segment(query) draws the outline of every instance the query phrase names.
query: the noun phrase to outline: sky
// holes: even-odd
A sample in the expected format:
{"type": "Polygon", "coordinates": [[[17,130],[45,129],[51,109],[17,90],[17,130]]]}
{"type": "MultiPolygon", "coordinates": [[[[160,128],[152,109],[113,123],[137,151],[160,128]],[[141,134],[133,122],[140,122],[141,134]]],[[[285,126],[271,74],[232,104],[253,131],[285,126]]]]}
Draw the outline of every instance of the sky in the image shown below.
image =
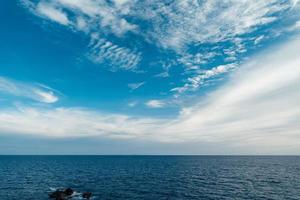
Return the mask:
{"type": "Polygon", "coordinates": [[[141,1],[131,0],[7,0],[0,3],[0,154],[201,154],[228,154],[233,155],[256,154],[263,155],[300,154],[300,3],[296,0],[223,0],[166,0],[162,1],[150,0],[141,1]]]}

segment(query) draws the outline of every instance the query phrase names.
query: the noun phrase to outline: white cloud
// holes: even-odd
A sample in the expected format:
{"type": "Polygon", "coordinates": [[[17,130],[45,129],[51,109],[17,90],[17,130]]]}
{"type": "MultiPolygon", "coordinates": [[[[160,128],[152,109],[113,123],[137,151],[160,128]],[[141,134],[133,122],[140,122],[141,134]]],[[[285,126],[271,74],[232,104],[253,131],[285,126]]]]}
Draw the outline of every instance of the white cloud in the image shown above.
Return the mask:
{"type": "Polygon", "coordinates": [[[38,96],[39,96],[40,101],[46,103],[53,103],[57,101],[58,101],[58,97],[56,95],[55,96],[53,91],[44,91],[40,89],[34,89],[33,92],[38,96]]]}
{"type": "Polygon", "coordinates": [[[254,44],[256,45],[260,43],[265,37],[266,36],[262,35],[258,37],[254,40],[254,44]]]}
{"type": "Polygon", "coordinates": [[[58,108],[52,109],[25,107],[20,107],[16,110],[3,110],[0,114],[0,133],[10,132],[14,133],[35,135],[51,137],[80,137],[103,136],[115,138],[131,138],[143,136],[147,129],[154,128],[156,123],[155,120],[147,119],[146,118],[142,119],[121,115],[102,113],[92,111],[79,108],[58,108]]]}
{"type": "MultiPolygon", "coordinates": [[[[149,1],[139,2],[134,0],[130,1],[112,1],[112,2],[97,0],[40,0],[38,5],[46,5],[52,12],[52,8],[68,10],[76,16],[84,18],[93,23],[89,23],[90,29],[95,31],[101,29],[111,32],[116,35],[120,36],[129,32],[135,32],[139,29],[138,25],[128,21],[128,18],[132,18],[144,20],[148,23],[150,23],[152,28],[148,28],[138,33],[151,40],[155,40],[159,44],[165,47],[177,48],[193,42],[218,42],[223,40],[232,39],[239,35],[250,32],[262,25],[270,23],[276,20],[275,14],[293,7],[297,4],[297,0],[292,0],[284,2],[276,0],[268,0],[256,2],[249,0],[242,1],[232,0],[221,2],[217,0],[198,2],[200,1],[187,1],[179,0],[172,3],[167,3],[159,1],[149,1]]],[[[52,19],[52,13],[47,16],[52,19]]],[[[29,0],[22,0],[29,2],[29,0]]]]}
{"type": "Polygon", "coordinates": [[[81,30],[86,31],[87,30],[87,26],[88,26],[86,21],[82,17],[78,17],[76,22],[78,30],[81,30]]]}
{"type": "MultiPolygon", "coordinates": [[[[264,153],[277,152],[277,148],[283,152],[300,151],[300,136],[299,132],[300,126],[300,67],[300,58],[298,54],[300,46],[300,37],[280,47],[255,58],[250,61],[234,74],[229,82],[215,92],[203,99],[199,104],[189,107],[183,108],[179,116],[173,119],[160,119],[103,113],[79,108],[58,108],[20,107],[16,109],[2,109],[0,113],[0,133],[12,133],[41,135],[51,137],[91,137],[100,136],[116,138],[132,138],[165,142],[197,142],[212,143],[221,142],[230,146],[249,150],[250,153],[257,152],[264,153]]],[[[153,100],[148,102],[151,107],[160,107],[165,104],[158,100],[153,100]]],[[[1,88],[13,88],[7,90],[15,91],[14,84],[7,86],[2,78],[1,88]]],[[[219,150],[222,152],[222,145],[219,150]]]]}
{"type": "Polygon", "coordinates": [[[299,0],[292,0],[293,4],[293,8],[294,7],[299,3],[299,0]]]}
{"type": "Polygon", "coordinates": [[[192,91],[197,89],[202,85],[204,84],[207,79],[213,78],[218,75],[226,73],[233,70],[237,67],[237,64],[236,64],[232,63],[234,64],[221,65],[213,68],[209,70],[199,70],[198,72],[195,76],[188,78],[187,83],[184,84],[184,86],[171,89],[171,91],[176,92],[176,96],[187,91],[192,91]]]}
{"type": "MultiPolygon", "coordinates": [[[[110,44],[105,50],[103,46],[90,46],[91,52],[87,55],[98,63],[106,63],[107,60],[113,67],[114,71],[119,69],[134,70],[140,62],[142,58],[141,49],[135,48],[137,43],[131,40],[129,46],[124,46],[124,42],[128,42],[127,34],[130,33],[134,34],[148,42],[153,43],[160,47],[174,50],[184,57],[186,52],[183,50],[188,46],[192,44],[198,44],[202,45],[215,43],[217,47],[220,42],[229,41],[233,43],[231,50],[234,54],[242,53],[237,45],[243,45],[247,38],[240,39],[240,44],[236,44],[237,39],[244,34],[250,33],[262,26],[270,23],[284,17],[283,13],[296,5],[298,1],[292,0],[287,1],[273,0],[255,1],[249,0],[239,1],[235,0],[221,1],[216,0],[206,1],[189,1],[179,0],[171,2],[151,1],[145,1],[141,2],[134,0],[130,1],[124,0],[107,1],[95,0],[41,0],[37,2],[29,0],[21,0],[24,6],[37,15],[45,17],[64,25],[76,31],[84,31],[92,40],[95,45],[100,43],[106,47],[106,43],[110,44]],[[117,36],[118,40],[112,41],[108,41],[104,36],[111,35],[117,36]],[[98,36],[97,42],[93,36],[96,32],[98,36]],[[119,40],[123,42],[116,42],[119,40]]],[[[231,55],[226,59],[233,61],[236,57],[231,55]]],[[[197,57],[198,51],[193,56],[197,63],[197,57]]],[[[200,62],[206,62],[207,60],[201,58],[200,62]]],[[[207,54],[212,54],[217,53],[212,51],[207,54]]],[[[243,52],[247,51],[244,47],[243,52]]]]}
{"type": "Polygon", "coordinates": [[[62,10],[55,7],[54,6],[54,5],[42,2],[37,5],[37,12],[41,15],[46,17],[63,25],[69,25],[70,23],[69,18],[68,20],[67,14],[62,11],[62,10]]]}
{"type": "MultiPolygon", "coordinates": [[[[84,16],[90,20],[96,22],[96,24],[91,24],[89,29],[99,28],[97,25],[104,29],[107,29],[112,32],[118,36],[120,36],[130,31],[134,31],[136,29],[136,25],[130,23],[126,20],[124,16],[128,13],[128,9],[133,5],[134,1],[123,1],[122,3],[119,1],[115,1],[115,4],[111,4],[106,1],[81,0],[80,0],[58,0],[58,5],[80,16],[84,16]]],[[[56,1],[51,1],[54,2],[56,1]]]]}
{"type": "Polygon", "coordinates": [[[202,64],[205,64],[212,60],[212,59],[218,55],[216,52],[208,52],[204,54],[200,53],[192,54],[186,54],[181,56],[177,61],[183,64],[185,68],[186,71],[191,70],[196,70],[200,68],[202,64]]]}
{"type": "Polygon", "coordinates": [[[131,1],[115,1],[115,5],[105,1],[83,0],[49,0],[51,1],[42,0],[38,2],[27,0],[20,0],[23,2],[23,6],[27,8],[36,15],[64,25],[74,31],[83,31],[91,39],[90,46],[90,50],[87,55],[96,63],[104,63],[111,67],[111,71],[124,70],[134,70],[140,61],[141,59],[141,53],[134,49],[129,48],[119,44],[115,44],[115,42],[104,39],[104,35],[111,34],[111,33],[118,37],[122,38],[127,32],[134,32],[137,28],[137,26],[128,22],[124,16],[127,15],[129,7],[135,2],[131,1]],[[69,17],[65,13],[69,13],[69,17]]]}
{"type": "Polygon", "coordinates": [[[217,42],[234,39],[237,36],[251,32],[260,26],[273,22],[278,19],[273,15],[292,6],[289,1],[283,2],[275,0],[260,1],[254,2],[250,0],[242,1],[230,0],[221,2],[217,0],[209,1],[182,1],[178,0],[173,3],[169,4],[158,1],[158,2],[153,3],[153,1],[147,3],[146,7],[152,8],[156,9],[148,9],[142,11],[147,19],[151,19],[154,27],[154,31],[150,33],[151,37],[164,47],[179,49],[188,44],[195,42],[205,43],[206,42],[217,42]]]}
{"type": "Polygon", "coordinates": [[[287,31],[295,31],[300,30],[300,20],[296,22],[292,25],[293,26],[288,27],[287,31]]]}
{"type": "Polygon", "coordinates": [[[48,87],[38,84],[31,84],[13,80],[2,77],[0,77],[0,92],[16,96],[24,97],[37,101],[45,103],[53,103],[57,102],[59,98],[58,97],[55,93],[57,92],[48,87]]]}
{"type": "Polygon", "coordinates": [[[92,38],[90,45],[91,49],[90,50],[89,55],[92,59],[94,61],[99,63],[108,62],[107,64],[111,65],[111,69],[110,70],[114,71],[122,69],[125,70],[135,70],[137,66],[141,59],[141,54],[135,51],[128,48],[118,46],[109,41],[105,39],[100,38],[98,34],[94,34],[93,33],[92,38]]]}
{"type": "Polygon", "coordinates": [[[218,90],[199,105],[184,109],[178,120],[169,124],[163,132],[176,135],[187,140],[226,141],[236,146],[248,146],[261,148],[265,145],[271,148],[279,147],[290,148],[287,146],[295,146],[300,144],[300,136],[298,131],[300,127],[300,70],[299,66],[300,62],[300,58],[298,55],[300,44],[299,38],[286,44],[278,50],[274,50],[255,59],[246,65],[233,76],[231,81],[226,85],[218,90]]]}
{"type": "Polygon", "coordinates": [[[161,72],[163,73],[156,74],[155,77],[161,78],[165,78],[170,76],[168,72],[161,72]]]}
{"type": "Polygon", "coordinates": [[[144,82],[140,82],[138,83],[132,83],[128,84],[128,86],[131,90],[131,91],[135,90],[139,88],[146,83],[144,82]]]}
{"type": "Polygon", "coordinates": [[[150,101],[146,102],[146,105],[150,108],[162,108],[166,105],[164,101],[160,100],[148,100],[150,101]]]}
{"type": "Polygon", "coordinates": [[[128,106],[131,107],[136,107],[134,106],[138,105],[138,101],[132,101],[128,103],[128,106]]]}

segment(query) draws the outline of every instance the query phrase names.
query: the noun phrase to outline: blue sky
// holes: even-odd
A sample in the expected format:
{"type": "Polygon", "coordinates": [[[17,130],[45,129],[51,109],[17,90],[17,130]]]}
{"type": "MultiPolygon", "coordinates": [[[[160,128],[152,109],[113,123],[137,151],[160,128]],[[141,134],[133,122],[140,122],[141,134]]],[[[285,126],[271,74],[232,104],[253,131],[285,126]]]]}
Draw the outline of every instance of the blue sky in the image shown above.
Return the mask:
{"type": "Polygon", "coordinates": [[[300,81],[299,54],[300,6],[297,0],[229,1],[176,1],[80,0],[15,0],[17,1],[0,1],[0,153],[57,154],[194,154],[299,154],[300,81]]]}

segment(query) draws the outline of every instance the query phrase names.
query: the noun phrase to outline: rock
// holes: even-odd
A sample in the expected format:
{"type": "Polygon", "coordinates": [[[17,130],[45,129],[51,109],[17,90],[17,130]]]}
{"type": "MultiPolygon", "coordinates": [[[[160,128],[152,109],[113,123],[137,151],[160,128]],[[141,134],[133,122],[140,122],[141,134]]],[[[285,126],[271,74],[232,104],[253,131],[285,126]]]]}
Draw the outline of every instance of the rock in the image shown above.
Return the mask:
{"type": "Polygon", "coordinates": [[[90,192],[84,192],[82,195],[82,197],[86,199],[90,199],[92,195],[92,193],[90,192]]]}
{"type": "Polygon", "coordinates": [[[68,189],[64,190],[64,194],[68,196],[70,196],[75,192],[70,188],[66,188],[68,189]]]}
{"type": "Polygon", "coordinates": [[[56,197],[55,200],[65,200],[66,198],[66,194],[65,196],[64,192],[59,193],[56,197]]]}
{"type": "Polygon", "coordinates": [[[70,188],[68,188],[63,191],[57,190],[49,194],[49,198],[52,198],[56,200],[64,200],[70,197],[71,197],[71,195],[75,192],[70,188]]]}
{"type": "Polygon", "coordinates": [[[52,198],[56,200],[65,200],[66,196],[66,195],[63,191],[57,190],[56,191],[49,194],[49,197],[52,198]]]}

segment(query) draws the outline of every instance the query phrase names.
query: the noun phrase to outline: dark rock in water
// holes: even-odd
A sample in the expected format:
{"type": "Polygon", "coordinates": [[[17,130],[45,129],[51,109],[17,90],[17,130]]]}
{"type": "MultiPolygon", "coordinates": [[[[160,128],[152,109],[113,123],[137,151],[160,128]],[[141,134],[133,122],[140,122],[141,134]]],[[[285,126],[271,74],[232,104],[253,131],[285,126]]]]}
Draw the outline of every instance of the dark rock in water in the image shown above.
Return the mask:
{"type": "Polygon", "coordinates": [[[86,199],[90,199],[92,195],[92,193],[90,192],[84,192],[82,195],[82,197],[86,199]]]}
{"type": "Polygon", "coordinates": [[[70,197],[71,197],[71,195],[75,192],[70,188],[68,188],[63,191],[57,190],[49,194],[49,198],[52,198],[56,200],[64,200],[70,197]]]}
{"type": "Polygon", "coordinates": [[[56,191],[49,194],[49,197],[54,199],[57,200],[65,200],[66,196],[66,194],[62,191],[56,190],[56,191]]]}
{"type": "Polygon", "coordinates": [[[70,188],[66,188],[68,189],[64,190],[64,194],[68,196],[70,196],[75,192],[70,188]]]}
{"type": "Polygon", "coordinates": [[[65,200],[66,199],[66,195],[62,192],[60,193],[59,193],[55,199],[56,200],[65,200]]]}

